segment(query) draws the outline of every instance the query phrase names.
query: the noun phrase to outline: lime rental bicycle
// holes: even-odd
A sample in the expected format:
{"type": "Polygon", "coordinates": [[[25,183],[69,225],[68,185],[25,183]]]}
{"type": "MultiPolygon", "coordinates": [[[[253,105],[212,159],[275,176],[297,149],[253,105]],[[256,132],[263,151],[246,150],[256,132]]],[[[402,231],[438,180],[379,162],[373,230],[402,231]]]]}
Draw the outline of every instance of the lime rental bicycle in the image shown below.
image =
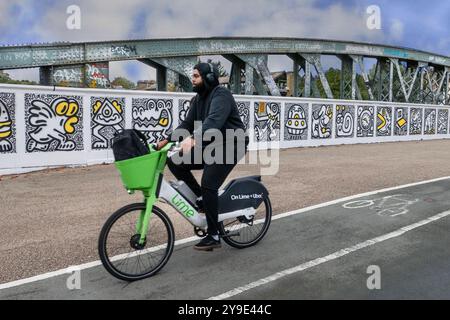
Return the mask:
{"type": "MultiPolygon", "coordinates": [[[[174,227],[168,215],[154,203],[159,200],[167,203],[186,219],[194,228],[194,233],[201,238],[206,235],[207,224],[205,215],[198,212],[197,197],[183,181],[166,181],[163,176],[167,158],[181,151],[179,144],[169,143],[159,151],[150,145],[150,154],[134,158],[115,162],[124,186],[130,194],[137,190],[143,192],[145,202],[129,204],[119,209],[108,218],[100,233],[98,244],[98,252],[103,265],[109,273],[121,280],[130,281],[140,280],[154,275],[164,267],[173,252],[175,239],[174,227]]],[[[219,190],[219,228],[221,238],[230,246],[241,249],[256,245],[265,235],[271,222],[272,210],[268,192],[262,183],[260,176],[249,176],[231,180],[223,189],[219,190]]]]}

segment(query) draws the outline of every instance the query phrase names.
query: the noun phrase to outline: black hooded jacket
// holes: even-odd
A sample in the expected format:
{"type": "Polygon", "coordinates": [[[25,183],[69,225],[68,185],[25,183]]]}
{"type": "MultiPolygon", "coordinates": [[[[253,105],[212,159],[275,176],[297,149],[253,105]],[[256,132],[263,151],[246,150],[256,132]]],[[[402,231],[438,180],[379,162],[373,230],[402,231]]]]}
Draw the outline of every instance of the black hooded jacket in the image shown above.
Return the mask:
{"type": "MultiPolygon", "coordinates": [[[[245,131],[245,126],[240,117],[236,103],[232,94],[228,89],[221,87],[217,81],[211,85],[205,81],[205,87],[195,96],[191,99],[190,108],[185,119],[175,130],[180,129],[185,129],[195,136],[200,133],[199,128],[194,128],[194,121],[202,121],[201,133],[202,137],[205,131],[209,129],[217,129],[221,131],[225,142],[226,132],[227,129],[241,129],[245,131]]],[[[198,69],[204,79],[202,70],[198,69]]]]}

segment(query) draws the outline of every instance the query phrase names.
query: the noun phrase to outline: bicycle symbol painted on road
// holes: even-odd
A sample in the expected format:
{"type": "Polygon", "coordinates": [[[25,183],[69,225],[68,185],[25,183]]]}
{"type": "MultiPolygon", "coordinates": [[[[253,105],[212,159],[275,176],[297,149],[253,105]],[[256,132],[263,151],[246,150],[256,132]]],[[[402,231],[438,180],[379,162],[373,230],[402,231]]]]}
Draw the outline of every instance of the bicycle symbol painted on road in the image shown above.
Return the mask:
{"type": "Polygon", "coordinates": [[[391,195],[380,198],[374,199],[362,200],[358,200],[345,203],[343,207],[347,209],[356,209],[368,207],[369,210],[375,210],[379,216],[386,216],[393,217],[405,214],[409,212],[408,207],[413,204],[419,201],[419,199],[407,199],[408,195],[402,194],[397,194],[395,195],[391,195]]]}

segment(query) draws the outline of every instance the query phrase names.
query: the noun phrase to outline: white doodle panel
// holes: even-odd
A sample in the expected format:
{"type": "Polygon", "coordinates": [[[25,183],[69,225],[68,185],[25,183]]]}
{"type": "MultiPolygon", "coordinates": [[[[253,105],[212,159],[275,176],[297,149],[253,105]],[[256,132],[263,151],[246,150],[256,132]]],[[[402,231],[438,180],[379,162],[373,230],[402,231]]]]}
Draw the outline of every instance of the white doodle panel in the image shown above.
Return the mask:
{"type": "Polygon", "coordinates": [[[0,93],[0,154],[9,153],[16,153],[16,127],[15,104],[15,93],[0,93]]]}
{"type": "Polygon", "coordinates": [[[394,110],[394,124],[393,122],[394,130],[394,135],[397,136],[406,136],[408,133],[408,108],[406,107],[395,107],[394,110]]]}
{"type": "Polygon", "coordinates": [[[374,133],[374,118],[375,106],[358,106],[357,109],[357,137],[373,137],[374,133]]]}
{"type": "Polygon", "coordinates": [[[190,107],[191,100],[189,99],[180,99],[179,101],[178,114],[179,118],[178,122],[179,121],[178,125],[185,120],[190,107]]]}
{"type": "Polygon", "coordinates": [[[39,152],[68,151],[79,151],[84,149],[83,143],[82,96],[67,96],[51,94],[39,94],[25,93],[25,100],[26,145],[26,153],[39,152]]]}
{"type": "Polygon", "coordinates": [[[336,138],[350,138],[354,137],[355,131],[354,126],[355,128],[355,107],[351,105],[343,105],[337,104],[336,107],[335,119],[336,127],[336,138]]]}
{"type": "Polygon", "coordinates": [[[411,108],[410,111],[410,135],[420,135],[422,134],[423,116],[423,109],[421,108],[411,108]]]}
{"type": "Polygon", "coordinates": [[[429,135],[436,134],[436,130],[437,110],[435,109],[425,108],[424,113],[424,133],[425,135],[429,135]]]}
{"type": "Polygon", "coordinates": [[[313,104],[312,107],[311,130],[311,135],[312,139],[330,139],[332,134],[333,106],[328,104],[313,104]]]}
{"type": "Polygon", "coordinates": [[[280,118],[281,104],[273,102],[265,102],[261,101],[259,102],[255,102],[254,107],[254,142],[271,141],[278,141],[280,137],[280,118]]]}
{"type": "Polygon", "coordinates": [[[286,141],[301,140],[307,140],[309,119],[308,110],[308,103],[286,103],[284,111],[284,138],[286,141]]]}
{"type": "Polygon", "coordinates": [[[100,97],[94,96],[90,98],[91,114],[91,148],[94,150],[107,149],[112,147],[111,141],[115,134],[116,133],[125,128],[125,115],[124,111],[125,105],[125,98],[111,97],[100,97]]]}
{"type": "Polygon", "coordinates": [[[242,121],[243,122],[245,126],[245,130],[248,130],[250,126],[250,102],[244,101],[236,101],[237,108],[242,121]]]}
{"type": "Polygon", "coordinates": [[[392,130],[392,108],[383,106],[384,107],[377,107],[376,131],[376,135],[379,136],[391,136],[392,130]]]}
{"type": "Polygon", "coordinates": [[[447,109],[438,109],[437,128],[437,134],[447,134],[448,132],[448,126],[449,114],[449,110],[447,109]]]}
{"type": "Polygon", "coordinates": [[[172,128],[173,124],[173,99],[166,99],[132,98],[132,127],[142,132],[147,138],[149,143],[153,143],[164,139],[168,137],[169,132],[172,128]]]}

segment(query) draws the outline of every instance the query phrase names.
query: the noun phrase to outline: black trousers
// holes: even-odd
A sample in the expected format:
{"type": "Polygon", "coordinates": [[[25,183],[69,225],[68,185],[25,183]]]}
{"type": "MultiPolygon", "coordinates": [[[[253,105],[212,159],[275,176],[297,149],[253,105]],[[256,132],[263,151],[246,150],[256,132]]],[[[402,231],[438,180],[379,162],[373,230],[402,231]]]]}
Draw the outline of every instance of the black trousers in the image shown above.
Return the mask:
{"type": "MultiPolygon", "coordinates": [[[[202,196],[208,227],[207,234],[215,235],[219,233],[218,218],[218,191],[226,178],[235,166],[245,154],[247,152],[248,140],[246,140],[244,153],[238,151],[238,147],[234,147],[233,163],[228,163],[224,161],[221,163],[213,163],[209,164],[205,163],[203,156],[201,158],[201,163],[194,163],[194,148],[186,157],[190,158],[190,163],[186,163],[176,164],[169,158],[167,162],[169,169],[177,179],[185,182],[198,197],[202,196]],[[197,181],[190,170],[203,170],[203,174],[201,180],[201,186],[197,181]]],[[[226,160],[226,152],[224,152],[224,160],[226,160]]]]}

